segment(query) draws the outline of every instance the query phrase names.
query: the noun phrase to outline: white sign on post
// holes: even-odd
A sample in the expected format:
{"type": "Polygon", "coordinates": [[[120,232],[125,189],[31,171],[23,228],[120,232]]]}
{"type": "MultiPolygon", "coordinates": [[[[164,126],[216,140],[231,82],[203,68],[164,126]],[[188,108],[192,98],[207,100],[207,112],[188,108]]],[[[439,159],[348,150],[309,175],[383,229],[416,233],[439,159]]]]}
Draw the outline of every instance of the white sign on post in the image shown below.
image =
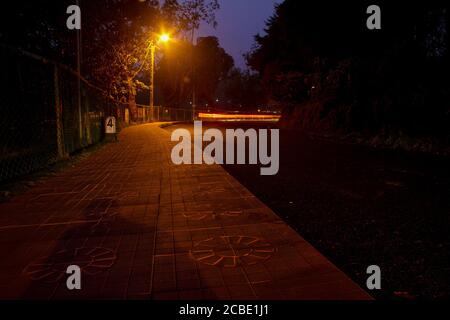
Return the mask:
{"type": "Polygon", "coordinates": [[[116,134],[116,118],[114,117],[108,117],[106,120],[105,124],[105,128],[106,134],[116,134]]]}

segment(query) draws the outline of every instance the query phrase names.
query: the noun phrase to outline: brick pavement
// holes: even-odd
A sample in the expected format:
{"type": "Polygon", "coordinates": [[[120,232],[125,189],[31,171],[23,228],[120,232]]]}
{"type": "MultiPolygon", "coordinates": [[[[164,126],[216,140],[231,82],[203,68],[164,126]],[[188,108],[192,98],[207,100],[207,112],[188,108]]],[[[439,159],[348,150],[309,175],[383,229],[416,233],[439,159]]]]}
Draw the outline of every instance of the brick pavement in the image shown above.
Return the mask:
{"type": "Polygon", "coordinates": [[[155,124],[127,128],[121,133],[119,142],[110,144],[83,161],[0,206],[0,299],[11,299],[200,299],[371,299],[368,295],[303,239],[237,181],[219,166],[195,165],[174,166],[170,159],[170,134],[155,124]],[[66,287],[66,268],[74,263],[82,268],[82,291],[69,291],[66,287]]]}

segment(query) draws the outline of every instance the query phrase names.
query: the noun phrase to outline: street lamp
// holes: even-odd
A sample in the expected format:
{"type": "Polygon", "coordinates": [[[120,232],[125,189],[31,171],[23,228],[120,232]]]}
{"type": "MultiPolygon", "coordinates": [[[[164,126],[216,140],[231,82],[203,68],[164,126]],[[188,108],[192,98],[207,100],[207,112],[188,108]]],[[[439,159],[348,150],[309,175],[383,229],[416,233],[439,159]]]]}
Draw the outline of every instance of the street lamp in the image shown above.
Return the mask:
{"type": "Polygon", "coordinates": [[[154,81],[155,59],[155,54],[157,46],[160,43],[166,43],[170,41],[170,35],[166,34],[161,34],[158,38],[158,40],[156,41],[152,39],[150,43],[150,52],[151,57],[150,70],[150,87],[149,85],[150,93],[150,101],[151,121],[155,120],[154,119],[154,81]]]}
{"type": "Polygon", "coordinates": [[[159,38],[160,42],[166,43],[170,40],[170,36],[167,34],[161,34],[159,38]]]}

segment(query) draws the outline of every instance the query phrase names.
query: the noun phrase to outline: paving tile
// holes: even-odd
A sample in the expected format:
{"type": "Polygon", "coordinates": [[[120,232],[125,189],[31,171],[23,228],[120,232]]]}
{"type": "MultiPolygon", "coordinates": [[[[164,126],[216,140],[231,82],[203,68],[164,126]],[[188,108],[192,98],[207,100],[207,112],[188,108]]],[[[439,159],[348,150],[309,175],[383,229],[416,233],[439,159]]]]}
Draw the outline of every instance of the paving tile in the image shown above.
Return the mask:
{"type": "Polygon", "coordinates": [[[174,143],[170,141],[170,134],[155,124],[126,128],[121,134],[118,143],[111,143],[73,167],[57,174],[7,203],[0,204],[0,299],[153,299],[157,300],[304,299],[371,299],[368,295],[287,225],[271,210],[219,166],[194,165],[190,166],[176,166],[171,163],[170,151],[174,143]],[[67,290],[65,267],[77,263],[82,266],[82,291],[67,290]]]}

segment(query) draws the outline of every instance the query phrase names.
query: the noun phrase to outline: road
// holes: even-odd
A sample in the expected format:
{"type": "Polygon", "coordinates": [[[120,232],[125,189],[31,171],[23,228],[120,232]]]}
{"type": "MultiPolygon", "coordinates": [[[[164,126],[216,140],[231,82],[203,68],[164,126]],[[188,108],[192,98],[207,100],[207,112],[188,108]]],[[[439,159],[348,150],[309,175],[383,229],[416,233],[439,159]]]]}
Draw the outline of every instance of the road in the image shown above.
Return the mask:
{"type": "MultiPolygon", "coordinates": [[[[366,268],[371,265],[379,265],[382,271],[382,290],[373,292],[374,297],[391,299],[448,298],[450,293],[450,170],[448,158],[394,151],[374,149],[356,145],[340,143],[318,138],[313,138],[298,130],[282,130],[280,136],[280,170],[277,176],[260,176],[259,166],[239,165],[224,165],[225,169],[281,217],[315,247],[361,286],[365,286],[367,277],[366,268]]],[[[264,128],[268,124],[222,123],[204,123],[205,128],[264,128]]],[[[178,128],[193,129],[185,124],[165,128],[170,131],[178,128]]]]}

